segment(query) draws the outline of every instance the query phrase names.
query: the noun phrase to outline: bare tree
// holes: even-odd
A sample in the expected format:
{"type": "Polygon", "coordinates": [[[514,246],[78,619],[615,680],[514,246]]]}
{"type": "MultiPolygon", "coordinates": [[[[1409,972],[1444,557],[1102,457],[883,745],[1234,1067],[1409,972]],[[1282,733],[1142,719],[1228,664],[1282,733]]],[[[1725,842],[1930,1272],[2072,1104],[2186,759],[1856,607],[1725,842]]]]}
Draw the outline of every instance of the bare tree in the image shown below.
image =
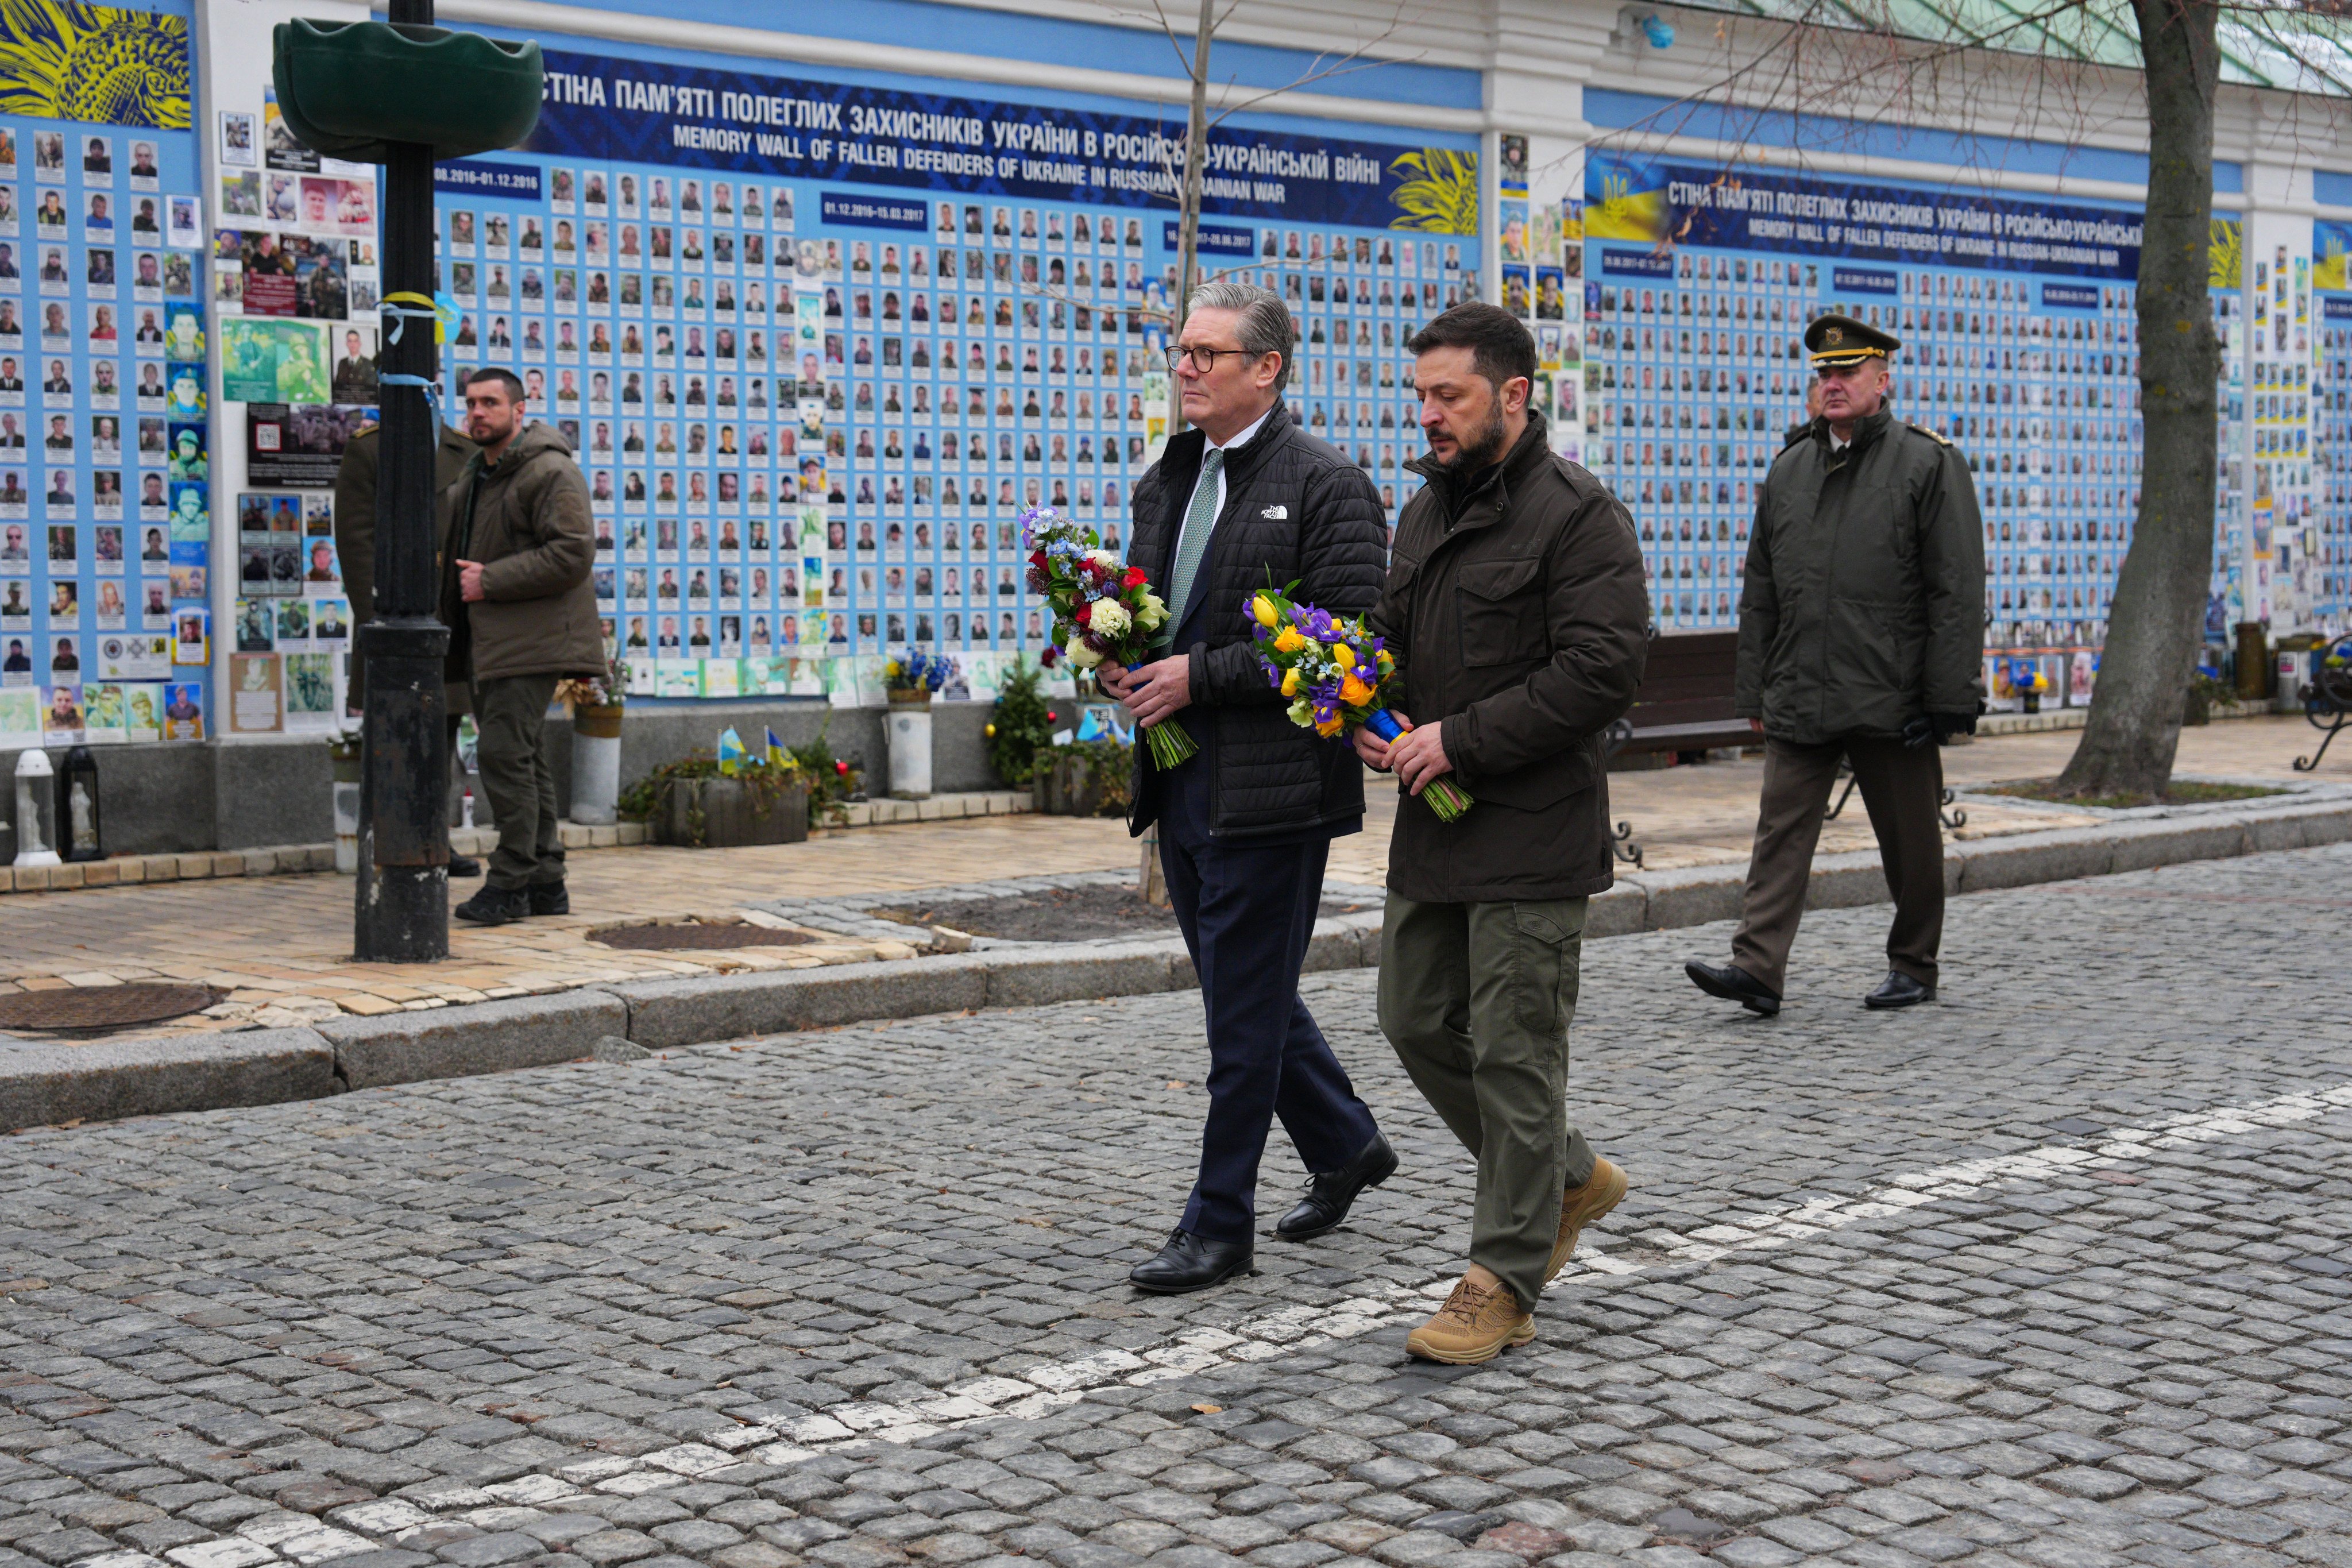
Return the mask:
{"type": "Polygon", "coordinates": [[[2169,785],[2189,680],[2200,654],[2215,531],[2218,349],[2210,295],[2213,128],[2219,68],[2215,0],[2132,0],[2145,56],[2151,160],[2137,300],[2144,439],[2139,505],[2133,537],[2118,577],[2096,689],[2082,739],[2056,786],[2075,796],[2161,798],[2169,785]]]}
{"type": "MultiPolygon", "coordinates": [[[[1275,97],[1335,78],[1391,62],[1370,55],[1394,38],[1408,16],[1408,3],[1400,0],[1381,27],[1341,53],[1318,53],[1303,71],[1278,87],[1236,95],[1231,81],[1215,115],[1209,113],[1213,47],[1218,33],[1239,8],[1242,0],[1228,0],[1221,11],[1216,0],[1201,0],[1188,50],[1162,0],[1151,0],[1150,15],[1173,48],[1191,85],[1186,136],[1166,156],[1163,165],[1179,195],[1179,244],[1175,289],[1164,313],[1171,343],[1181,331],[1189,297],[1204,279],[1198,266],[1198,243],[1207,153],[1213,134],[1229,120],[1275,97]]],[[[1184,428],[1181,398],[1171,396],[1170,433],[1184,428]]]]}

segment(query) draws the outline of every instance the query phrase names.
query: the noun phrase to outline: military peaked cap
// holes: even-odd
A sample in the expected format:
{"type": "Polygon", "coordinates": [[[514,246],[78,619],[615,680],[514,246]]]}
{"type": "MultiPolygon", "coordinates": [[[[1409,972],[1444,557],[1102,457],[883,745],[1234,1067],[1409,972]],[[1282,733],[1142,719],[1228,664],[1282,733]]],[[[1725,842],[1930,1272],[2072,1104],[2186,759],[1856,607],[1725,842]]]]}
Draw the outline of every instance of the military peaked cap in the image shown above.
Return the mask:
{"type": "Polygon", "coordinates": [[[1843,314],[1824,314],[1808,325],[1802,338],[1815,369],[1850,365],[1873,356],[1890,359],[1901,347],[1900,340],[1883,331],[1843,314]]]}

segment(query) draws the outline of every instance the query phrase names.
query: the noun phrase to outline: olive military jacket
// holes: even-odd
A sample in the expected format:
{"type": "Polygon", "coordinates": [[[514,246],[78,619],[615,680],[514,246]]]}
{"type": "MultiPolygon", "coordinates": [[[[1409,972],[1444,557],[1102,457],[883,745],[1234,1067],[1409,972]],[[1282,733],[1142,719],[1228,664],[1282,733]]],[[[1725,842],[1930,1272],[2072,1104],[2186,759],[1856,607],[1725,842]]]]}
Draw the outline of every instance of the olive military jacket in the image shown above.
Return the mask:
{"type": "Polygon", "coordinates": [[[1391,839],[1388,887],[1416,902],[1490,902],[1567,899],[1603,892],[1613,883],[1602,737],[1632,704],[1646,662],[1650,610],[1640,549],[1628,511],[1596,477],[1549,450],[1544,419],[1537,415],[1503,461],[1460,495],[1450,477],[1412,463],[1430,481],[1402,510],[1384,594],[1369,619],[1397,658],[1401,676],[1389,705],[1419,724],[1441,721],[1444,752],[1475,805],[1455,823],[1444,823],[1420,799],[1401,801],[1391,839]]]}
{"type": "MultiPolygon", "coordinates": [[[[354,627],[374,619],[373,581],[381,426],[373,423],[351,437],[338,466],[333,489],[333,531],[354,627]]],[[[436,561],[445,540],[448,514],[437,502],[438,494],[459,477],[477,447],[463,434],[445,425],[441,427],[436,459],[434,517],[436,529],[436,561]]],[[[352,658],[348,702],[354,710],[362,706],[363,658],[352,658]]],[[[467,712],[467,694],[462,685],[453,685],[447,693],[452,714],[467,712]]]]}
{"type": "Polygon", "coordinates": [[[478,450],[441,499],[447,514],[442,565],[442,616],[453,629],[449,678],[483,681],[524,675],[595,676],[608,668],[592,580],[594,546],[589,490],[569,446],[551,426],[535,422],[523,428],[496,464],[486,464],[478,450]],[[482,563],[484,599],[467,605],[459,592],[459,560],[482,563]]]}
{"type": "Polygon", "coordinates": [[[1950,443],[1882,410],[1855,423],[1852,444],[1833,453],[1827,421],[1816,419],[1778,455],[1759,497],[1741,598],[1735,700],[1738,715],[1760,720],[1768,738],[1813,745],[1849,737],[1896,737],[1909,721],[1931,713],[1974,716],[1981,708],[1985,566],[1981,521],[1967,461],[1950,443]]]}

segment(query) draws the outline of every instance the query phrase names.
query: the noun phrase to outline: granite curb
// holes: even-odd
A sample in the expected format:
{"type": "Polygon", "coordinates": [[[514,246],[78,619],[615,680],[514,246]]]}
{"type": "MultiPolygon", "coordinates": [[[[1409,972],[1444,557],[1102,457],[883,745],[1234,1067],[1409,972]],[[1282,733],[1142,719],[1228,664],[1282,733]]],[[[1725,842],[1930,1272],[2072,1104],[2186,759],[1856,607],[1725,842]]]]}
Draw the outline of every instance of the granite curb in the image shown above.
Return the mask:
{"type": "MultiPolygon", "coordinates": [[[[590,1059],[603,1040],[617,1037],[656,1052],[761,1036],[946,1013],[1043,1005],[1192,988],[1197,980],[1181,940],[1014,945],[919,959],[603,985],[541,996],[325,1022],[314,1026],[67,1044],[0,1042],[0,1130],[315,1099],[352,1089],[590,1059]]],[[[2088,878],[2160,866],[2352,842],[2352,802],[2336,801],[2122,823],[1954,843],[1946,848],[1946,889],[1959,894],[2088,878]]],[[[1591,901],[1585,934],[1595,939],[1698,925],[1737,917],[1746,867],[1731,864],[1629,874],[1591,901]]],[[[1807,908],[1838,910],[1884,902],[1887,896],[1876,854],[1865,851],[1817,858],[1807,908]]],[[[1310,973],[1377,965],[1382,916],[1369,910],[1318,919],[1305,965],[1310,973]]]]}

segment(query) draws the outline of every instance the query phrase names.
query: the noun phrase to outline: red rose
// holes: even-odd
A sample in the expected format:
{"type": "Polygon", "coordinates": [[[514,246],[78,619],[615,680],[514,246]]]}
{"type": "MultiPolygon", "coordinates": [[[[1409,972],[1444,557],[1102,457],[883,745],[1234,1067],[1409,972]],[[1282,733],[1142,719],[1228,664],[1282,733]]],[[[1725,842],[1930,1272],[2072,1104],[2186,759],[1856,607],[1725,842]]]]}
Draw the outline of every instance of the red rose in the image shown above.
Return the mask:
{"type": "Polygon", "coordinates": [[[1129,566],[1122,578],[1122,584],[1125,588],[1133,589],[1145,586],[1148,581],[1147,574],[1139,567],[1129,566]]]}
{"type": "Polygon", "coordinates": [[[1090,624],[1093,602],[1086,601],[1079,604],[1076,608],[1073,618],[1076,625],[1084,628],[1090,624]]]}

